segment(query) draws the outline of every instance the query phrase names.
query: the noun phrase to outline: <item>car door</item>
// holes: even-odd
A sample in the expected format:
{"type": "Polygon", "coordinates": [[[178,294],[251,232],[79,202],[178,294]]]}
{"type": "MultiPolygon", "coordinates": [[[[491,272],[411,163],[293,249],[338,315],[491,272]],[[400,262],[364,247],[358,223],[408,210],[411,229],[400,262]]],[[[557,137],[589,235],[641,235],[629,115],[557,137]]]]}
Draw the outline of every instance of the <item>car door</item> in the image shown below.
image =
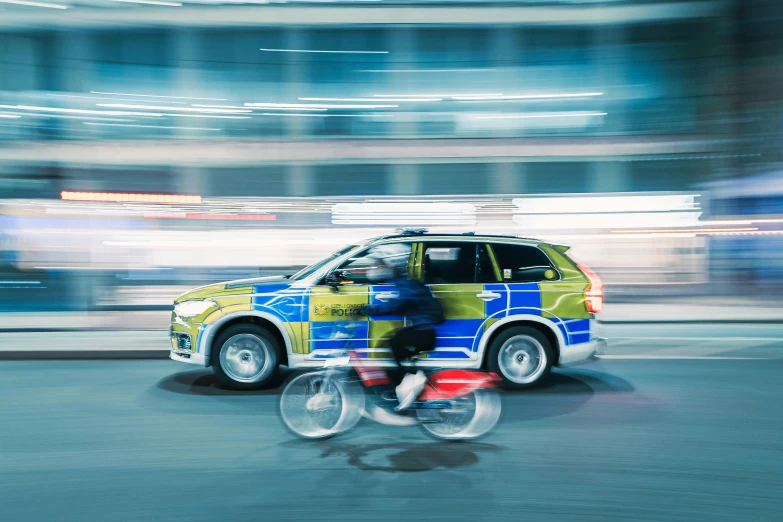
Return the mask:
{"type": "Polygon", "coordinates": [[[374,246],[360,252],[345,261],[336,269],[345,276],[345,280],[335,288],[322,282],[310,289],[308,308],[309,322],[305,327],[306,332],[305,341],[312,358],[327,357],[337,351],[351,349],[369,353],[371,357],[390,357],[391,353],[388,349],[388,340],[395,331],[404,325],[404,317],[369,318],[361,313],[361,309],[368,304],[381,300],[394,299],[395,293],[392,286],[372,284],[366,275],[377,263],[373,256],[374,246]]]}
{"type": "Polygon", "coordinates": [[[494,308],[504,305],[503,285],[497,285],[498,289],[486,289],[487,283],[498,283],[497,275],[486,248],[482,243],[473,241],[432,240],[419,243],[417,251],[418,275],[428,286],[443,306],[445,319],[444,323],[436,328],[437,337],[435,351],[427,355],[428,359],[455,361],[468,361],[477,359],[478,342],[484,330],[487,317],[495,312],[494,308]]]}
{"type": "Polygon", "coordinates": [[[544,250],[534,245],[528,245],[494,242],[489,245],[491,255],[495,260],[500,272],[504,284],[509,290],[509,315],[523,314],[540,316],[551,321],[561,332],[566,344],[581,342],[583,338],[589,338],[589,317],[584,304],[584,291],[585,285],[583,277],[572,277],[556,268],[544,250]]]}

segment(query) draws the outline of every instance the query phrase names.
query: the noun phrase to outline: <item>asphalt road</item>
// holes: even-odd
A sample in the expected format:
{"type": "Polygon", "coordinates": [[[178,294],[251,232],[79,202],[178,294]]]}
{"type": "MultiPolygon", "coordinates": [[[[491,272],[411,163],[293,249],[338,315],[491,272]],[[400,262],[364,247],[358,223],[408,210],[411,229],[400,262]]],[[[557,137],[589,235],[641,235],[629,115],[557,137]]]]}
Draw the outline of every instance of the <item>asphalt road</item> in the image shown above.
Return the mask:
{"type": "Polygon", "coordinates": [[[576,521],[783,520],[783,387],[781,359],[709,358],[663,359],[608,359],[555,374],[546,386],[532,392],[505,394],[505,415],[494,432],[477,443],[444,443],[431,440],[416,428],[393,428],[362,421],[355,430],[321,444],[293,440],[277,417],[278,390],[239,394],[218,388],[210,372],[169,361],[0,361],[0,521],[71,520],[75,521],[356,520],[443,520],[576,521]]]}

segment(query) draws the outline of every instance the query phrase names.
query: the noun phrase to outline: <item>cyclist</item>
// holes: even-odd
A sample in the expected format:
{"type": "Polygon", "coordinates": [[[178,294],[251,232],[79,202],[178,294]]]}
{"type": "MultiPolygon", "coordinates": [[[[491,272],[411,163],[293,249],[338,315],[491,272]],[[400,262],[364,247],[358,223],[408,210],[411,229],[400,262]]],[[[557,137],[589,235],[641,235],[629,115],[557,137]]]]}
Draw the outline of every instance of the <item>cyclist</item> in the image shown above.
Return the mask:
{"type": "Polygon", "coordinates": [[[415,372],[405,369],[400,363],[405,359],[419,353],[434,350],[436,336],[435,327],[444,321],[443,309],[439,302],[421,281],[407,278],[407,268],[411,252],[410,246],[406,244],[390,244],[379,246],[372,255],[377,265],[369,269],[367,275],[369,279],[375,282],[393,285],[397,293],[396,298],[365,307],[364,312],[369,316],[404,316],[408,325],[398,330],[389,341],[398,369],[389,373],[391,384],[396,386],[396,394],[398,401],[397,411],[404,410],[412,404],[421,392],[426,381],[426,377],[422,371],[415,372]]]}

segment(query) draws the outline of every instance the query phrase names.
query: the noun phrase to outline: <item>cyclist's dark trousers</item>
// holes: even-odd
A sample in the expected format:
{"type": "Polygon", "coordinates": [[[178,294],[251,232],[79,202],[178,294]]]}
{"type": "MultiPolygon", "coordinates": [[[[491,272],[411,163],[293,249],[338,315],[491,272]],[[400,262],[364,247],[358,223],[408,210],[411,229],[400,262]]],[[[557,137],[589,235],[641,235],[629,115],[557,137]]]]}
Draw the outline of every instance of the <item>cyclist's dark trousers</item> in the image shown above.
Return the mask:
{"type": "Polygon", "coordinates": [[[419,353],[433,350],[435,346],[436,334],[434,328],[428,325],[402,327],[390,340],[390,344],[396,361],[399,367],[397,371],[390,371],[389,374],[390,379],[395,386],[400,383],[405,374],[413,369],[407,370],[399,364],[400,362],[407,358],[419,353]]]}

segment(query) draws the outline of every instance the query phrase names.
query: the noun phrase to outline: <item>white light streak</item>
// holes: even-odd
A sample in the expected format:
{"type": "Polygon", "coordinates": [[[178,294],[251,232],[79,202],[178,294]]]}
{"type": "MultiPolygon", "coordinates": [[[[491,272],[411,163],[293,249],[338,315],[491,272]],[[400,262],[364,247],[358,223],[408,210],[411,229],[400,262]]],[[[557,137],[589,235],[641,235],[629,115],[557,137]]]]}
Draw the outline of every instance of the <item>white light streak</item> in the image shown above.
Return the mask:
{"type": "MultiPolygon", "coordinates": [[[[304,111],[324,111],[328,110],[324,108],[302,107],[264,107],[268,110],[272,109],[279,110],[304,111]]],[[[210,105],[192,104],[193,107],[215,108],[236,109],[247,109],[247,106],[232,106],[210,105]]]]}
{"type": "Polygon", "coordinates": [[[0,0],[0,3],[14,4],[35,7],[55,9],[68,9],[69,6],[58,4],[43,3],[39,2],[35,2],[24,0],[0,0]]]}
{"type": "Polygon", "coordinates": [[[599,92],[576,92],[578,93],[544,94],[512,95],[463,95],[453,96],[452,98],[456,100],[471,101],[496,100],[518,100],[543,99],[581,98],[601,96],[605,93],[599,92]]]}
{"type": "Polygon", "coordinates": [[[180,99],[195,100],[218,101],[228,101],[224,98],[207,98],[193,97],[171,96],[141,94],[111,92],[93,91],[89,91],[93,94],[109,95],[118,96],[133,96],[140,97],[159,98],[180,99]]]}
{"type": "MultiPolygon", "coordinates": [[[[72,98],[88,99],[95,100],[116,101],[116,98],[111,98],[96,96],[79,95],[67,94],[63,94],[47,93],[47,96],[57,97],[72,98]]],[[[188,103],[185,102],[167,101],[167,103],[175,104],[179,104],[183,105],[188,103]]],[[[145,103],[148,101],[146,100],[128,100],[126,101],[145,103]]]]}
{"type": "Polygon", "coordinates": [[[698,205],[695,200],[698,194],[667,194],[663,195],[606,195],[563,197],[544,197],[514,198],[511,202],[524,214],[572,214],[595,213],[648,212],[657,212],[691,210],[697,209],[698,205]]]}
{"type": "Polygon", "coordinates": [[[495,71],[495,68],[462,68],[458,69],[369,69],[357,70],[357,72],[378,73],[444,73],[467,72],[486,72],[495,71]]]}
{"type": "Polygon", "coordinates": [[[22,117],[19,115],[8,114],[4,114],[0,113],[0,118],[17,119],[22,117]]]}
{"type": "Polygon", "coordinates": [[[231,114],[251,113],[252,110],[245,108],[237,110],[238,109],[224,109],[204,108],[182,107],[174,107],[150,105],[139,105],[112,103],[95,104],[100,107],[117,108],[143,109],[150,110],[155,110],[191,112],[206,113],[231,114]]]}
{"type": "Polygon", "coordinates": [[[251,116],[235,116],[225,115],[203,114],[169,114],[168,116],[180,118],[187,117],[203,118],[220,119],[251,119],[251,116]]]}
{"type": "Polygon", "coordinates": [[[127,124],[105,123],[98,123],[84,122],[85,125],[100,126],[132,127],[133,128],[145,128],[168,129],[191,130],[219,131],[223,129],[215,128],[185,127],[183,126],[169,126],[149,125],[127,124]]]}
{"type": "Polygon", "coordinates": [[[321,114],[299,113],[261,113],[258,115],[265,116],[294,117],[320,117],[324,118],[329,117],[392,117],[392,115],[376,114],[321,114]]]}
{"type": "Polygon", "coordinates": [[[699,225],[698,219],[702,212],[654,212],[567,214],[550,214],[516,215],[511,218],[522,227],[532,230],[550,230],[554,229],[565,230],[581,229],[632,228],[694,227],[699,225]]]}
{"type": "Polygon", "coordinates": [[[362,51],[326,50],[319,50],[297,49],[280,49],[264,48],[260,48],[259,51],[272,52],[282,52],[305,53],[316,53],[339,54],[389,54],[389,51],[362,51]]]}
{"type": "Polygon", "coordinates": [[[163,114],[140,112],[118,111],[109,111],[80,109],[58,108],[36,106],[18,105],[14,106],[8,105],[0,105],[0,108],[9,109],[31,111],[37,111],[80,114],[89,114],[111,116],[146,116],[159,117],[163,114]]]}
{"type": "Polygon", "coordinates": [[[412,97],[398,98],[382,98],[384,99],[376,98],[321,98],[315,97],[311,98],[299,97],[299,101],[323,101],[346,102],[431,102],[442,101],[443,98],[416,98],[412,97]]]}
{"type": "Polygon", "coordinates": [[[373,97],[380,98],[428,98],[432,97],[441,98],[452,98],[460,96],[477,96],[482,97],[503,96],[503,93],[489,93],[469,94],[437,93],[432,94],[426,93],[428,94],[373,94],[373,97]]]}
{"type": "Polygon", "coordinates": [[[437,203],[405,202],[403,203],[337,203],[332,208],[332,223],[342,225],[476,225],[476,207],[466,203],[437,203]]]}
{"type": "Polygon", "coordinates": [[[520,113],[514,114],[492,115],[482,116],[478,115],[474,116],[474,119],[484,120],[503,119],[522,119],[545,118],[560,118],[583,117],[591,117],[606,116],[607,112],[587,111],[568,111],[564,112],[554,112],[546,113],[542,112],[536,113],[520,113]]]}
{"type": "Polygon", "coordinates": [[[159,0],[111,0],[111,1],[124,3],[145,4],[153,5],[168,6],[180,7],[184,4],[177,2],[171,2],[159,0]]]}
{"type": "Polygon", "coordinates": [[[297,104],[293,103],[289,104],[279,103],[245,103],[245,107],[278,108],[305,107],[321,108],[330,109],[328,108],[339,109],[363,109],[386,108],[397,108],[399,105],[375,104],[369,105],[360,104],[362,105],[350,104],[346,105],[330,104],[297,104]]]}

